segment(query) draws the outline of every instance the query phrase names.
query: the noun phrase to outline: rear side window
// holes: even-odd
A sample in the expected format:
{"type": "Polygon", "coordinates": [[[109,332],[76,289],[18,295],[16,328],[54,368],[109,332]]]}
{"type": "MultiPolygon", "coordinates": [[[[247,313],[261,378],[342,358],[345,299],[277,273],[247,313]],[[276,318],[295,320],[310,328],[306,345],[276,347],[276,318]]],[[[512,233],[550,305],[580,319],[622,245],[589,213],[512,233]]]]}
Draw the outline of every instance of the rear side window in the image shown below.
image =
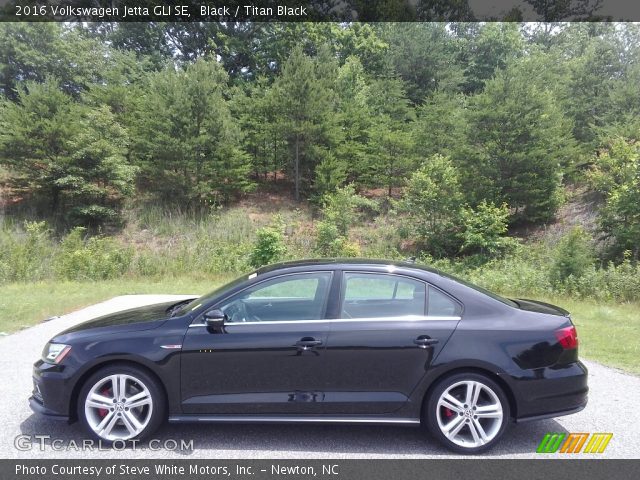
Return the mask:
{"type": "Polygon", "coordinates": [[[459,316],[461,313],[461,308],[459,304],[449,296],[437,289],[430,286],[429,288],[428,311],[428,316],[459,316]]]}
{"type": "Polygon", "coordinates": [[[345,273],[344,278],[341,311],[341,318],[400,318],[410,316],[424,316],[426,304],[426,285],[422,282],[406,277],[396,275],[357,273],[345,273]]]}

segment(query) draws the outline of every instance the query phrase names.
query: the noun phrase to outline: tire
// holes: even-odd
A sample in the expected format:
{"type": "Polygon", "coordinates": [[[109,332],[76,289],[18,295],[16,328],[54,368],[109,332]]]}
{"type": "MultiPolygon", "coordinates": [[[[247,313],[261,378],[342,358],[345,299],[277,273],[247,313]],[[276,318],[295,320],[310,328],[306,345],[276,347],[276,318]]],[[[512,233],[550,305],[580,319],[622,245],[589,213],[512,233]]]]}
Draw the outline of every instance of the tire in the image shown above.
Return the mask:
{"type": "Polygon", "coordinates": [[[496,444],[504,433],[510,418],[510,409],[508,400],[502,388],[495,382],[484,375],[473,373],[458,373],[445,378],[436,385],[425,402],[425,420],[430,433],[447,448],[458,453],[473,454],[488,450],[496,444]]]}
{"type": "Polygon", "coordinates": [[[142,440],[149,437],[166,419],[166,400],[161,386],[158,381],[144,370],[133,365],[117,364],[99,370],[88,378],[80,390],[77,410],[78,418],[85,429],[93,438],[109,444],[118,441],[142,440]]]}

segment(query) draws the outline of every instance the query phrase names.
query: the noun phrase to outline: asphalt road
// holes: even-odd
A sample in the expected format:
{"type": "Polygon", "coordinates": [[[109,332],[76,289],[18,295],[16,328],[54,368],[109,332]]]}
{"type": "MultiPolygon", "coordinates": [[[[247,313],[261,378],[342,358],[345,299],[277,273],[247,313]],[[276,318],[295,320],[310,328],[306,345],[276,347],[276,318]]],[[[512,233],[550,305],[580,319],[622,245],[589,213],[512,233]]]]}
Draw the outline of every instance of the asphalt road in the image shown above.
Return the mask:
{"type": "MultiPolygon", "coordinates": [[[[79,425],[52,421],[32,413],[27,403],[32,387],[31,374],[32,363],[39,358],[44,344],[59,331],[102,314],[133,307],[183,297],[163,295],[138,295],[118,297],[11,335],[0,338],[0,458],[224,458],[228,459],[275,458],[435,458],[452,455],[443,449],[420,428],[411,427],[278,425],[165,425],[152,437],[158,442],[118,451],[94,445],[93,450],[79,450],[85,437],[79,425]],[[179,446],[181,441],[194,447],[184,450],[175,447],[173,441],[179,446]],[[54,441],[38,439],[38,435],[49,435],[54,441]]],[[[578,414],[537,422],[512,425],[499,444],[485,456],[508,458],[542,457],[533,452],[546,432],[612,432],[614,436],[604,454],[552,455],[561,458],[575,458],[579,456],[617,458],[638,458],[640,450],[640,378],[589,361],[590,400],[587,408],[578,414]]]]}

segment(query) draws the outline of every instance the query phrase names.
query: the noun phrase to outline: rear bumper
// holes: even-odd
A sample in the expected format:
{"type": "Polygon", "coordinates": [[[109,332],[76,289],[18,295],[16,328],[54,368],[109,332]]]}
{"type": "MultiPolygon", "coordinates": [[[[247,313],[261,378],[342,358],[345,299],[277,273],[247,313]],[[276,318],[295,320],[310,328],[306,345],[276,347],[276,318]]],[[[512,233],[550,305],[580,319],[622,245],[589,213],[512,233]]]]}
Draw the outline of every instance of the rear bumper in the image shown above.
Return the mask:
{"type": "Polygon", "coordinates": [[[524,417],[516,418],[515,421],[517,423],[523,423],[557,417],[573,414],[582,411],[586,407],[587,401],[583,405],[567,410],[539,415],[524,417]]]}
{"type": "Polygon", "coordinates": [[[588,400],[588,370],[580,361],[561,367],[551,367],[533,370],[521,371],[516,375],[510,374],[502,376],[511,387],[516,401],[516,422],[529,421],[566,415],[578,412],[585,408],[588,400]]]}

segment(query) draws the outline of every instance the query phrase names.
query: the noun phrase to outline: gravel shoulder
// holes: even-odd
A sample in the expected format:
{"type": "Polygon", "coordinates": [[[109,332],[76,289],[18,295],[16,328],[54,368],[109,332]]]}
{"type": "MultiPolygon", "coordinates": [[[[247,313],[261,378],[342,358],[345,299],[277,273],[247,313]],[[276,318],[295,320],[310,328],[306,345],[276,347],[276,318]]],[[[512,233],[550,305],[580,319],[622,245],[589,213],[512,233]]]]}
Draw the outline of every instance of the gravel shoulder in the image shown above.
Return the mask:
{"type": "MultiPolygon", "coordinates": [[[[223,458],[227,459],[330,458],[432,458],[453,457],[443,449],[420,428],[402,427],[307,425],[166,425],[152,436],[160,442],[153,445],[142,445],[135,449],[116,451],[107,448],[79,451],[74,445],[81,445],[85,437],[78,424],[69,425],[49,420],[33,413],[26,402],[32,389],[31,372],[33,362],[38,359],[45,343],[61,330],[104,314],[139,306],[190,297],[171,295],[126,295],[109,300],[4,337],[0,337],[0,382],[2,389],[0,415],[0,458],[223,458]],[[16,438],[22,435],[31,438],[28,449],[16,449],[16,438]],[[50,435],[59,442],[55,448],[47,440],[43,449],[36,435],[50,435]],[[174,450],[172,440],[192,443],[193,449],[174,450]],[[156,450],[168,440],[169,449],[156,450]]],[[[590,361],[584,361],[589,369],[590,394],[588,407],[579,414],[536,422],[512,425],[498,446],[486,456],[493,458],[577,458],[639,458],[640,444],[640,378],[590,361]],[[534,450],[546,432],[612,432],[613,437],[604,454],[537,455],[534,450]]]]}

